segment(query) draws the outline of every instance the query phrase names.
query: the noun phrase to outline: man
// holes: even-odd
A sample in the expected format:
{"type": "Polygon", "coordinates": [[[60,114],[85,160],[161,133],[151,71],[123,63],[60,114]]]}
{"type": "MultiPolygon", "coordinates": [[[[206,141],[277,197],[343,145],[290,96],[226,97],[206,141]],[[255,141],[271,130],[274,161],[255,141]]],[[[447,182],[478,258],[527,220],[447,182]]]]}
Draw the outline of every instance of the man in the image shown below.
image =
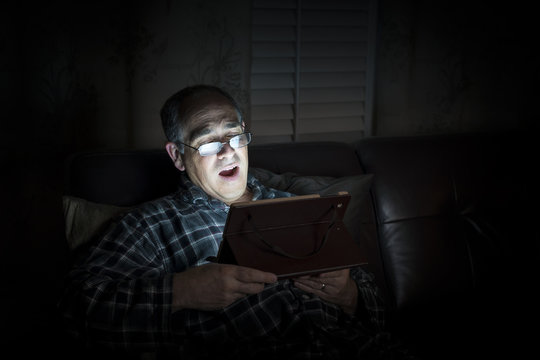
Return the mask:
{"type": "Polygon", "coordinates": [[[248,146],[252,135],[246,131],[240,110],[233,98],[219,88],[200,85],[183,89],[168,99],[161,110],[162,124],[167,138],[166,149],[174,164],[183,174],[178,192],[147,203],[128,213],[92,248],[87,258],[69,272],[66,295],[62,304],[65,316],[79,338],[90,345],[131,351],[139,349],[179,354],[189,357],[204,357],[216,354],[233,358],[293,354],[299,358],[342,358],[381,350],[369,345],[375,343],[382,326],[382,311],[370,276],[358,268],[337,271],[294,279],[277,281],[276,275],[250,268],[207,262],[208,258],[217,254],[229,206],[233,202],[292,196],[293,195],[264,187],[248,173],[248,146]]]}

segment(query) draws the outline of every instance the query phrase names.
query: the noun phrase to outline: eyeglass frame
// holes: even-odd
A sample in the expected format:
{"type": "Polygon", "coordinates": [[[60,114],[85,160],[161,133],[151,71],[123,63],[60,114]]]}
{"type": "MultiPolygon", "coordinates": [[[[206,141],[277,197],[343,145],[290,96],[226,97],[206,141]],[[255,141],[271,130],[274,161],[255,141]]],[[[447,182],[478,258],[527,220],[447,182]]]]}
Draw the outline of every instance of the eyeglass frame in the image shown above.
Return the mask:
{"type": "MultiPolygon", "coordinates": [[[[178,144],[181,144],[195,150],[202,156],[210,156],[218,154],[222,150],[224,145],[227,144],[232,148],[234,149],[238,149],[246,146],[250,144],[252,140],[252,133],[250,132],[242,132],[244,133],[237,134],[232,136],[231,138],[224,142],[218,141],[209,142],[201,145],[197,148],[182,142],[178,142],[178,144]],[[205,155],[201,153],[200,148],[206,145],[214,144],[216,143],[220,144],[218,150],[214,153],[205,155]],[[229,143],[232,139],[239,137],[244,135],[248,135],[248,140],[246,144],[238,147],[234,147],[229,143]]],[[[183,148],[181,152],[182,154],[184,153],[183,148]]]]}

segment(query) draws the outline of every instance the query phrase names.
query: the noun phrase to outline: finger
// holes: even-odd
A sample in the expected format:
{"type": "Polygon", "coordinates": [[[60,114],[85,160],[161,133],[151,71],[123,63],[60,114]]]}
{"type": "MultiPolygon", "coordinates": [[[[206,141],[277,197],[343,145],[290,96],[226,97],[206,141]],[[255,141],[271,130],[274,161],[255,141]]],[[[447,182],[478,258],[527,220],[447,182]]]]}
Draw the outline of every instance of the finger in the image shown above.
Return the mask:
{"type": "Polygon", "coordinates": [[[328,286],[321,290],[321,287],[317,288],[314,288],[310,286],[306,286],[305,284],[297,283],[299,284],[295,283],[295,286],[299,289],[305,292],[313,294],[319,297],[324,300],[331,301],[333,300],[332,290],[328,291],[328,286]]]}
{"type": "Polygon", "coordinates": [[[321,273],[317,273],[317,274],[304,275],[302,276],[294,277],[293,280],[306,280],[306,279],[315,281],[319,281],[321,273]]]}
{"type": "Polygon", "coordinates": [[[308,290],[318,291],[323,289],[327,289],[330,287],[334,287],[333,285],[328,283],[322,282],[319,280],[313,280],[307,279],[305,280],[296,281],[295,280],[294,285],[300,288],[302,286],[304,291],[307,287],[308,290]]]}
{"type": "Polygon", "coordinates": [[[306,279],[294,279],[294,283],[296,284],[298,283],[302,284],[306,286],[315,287],[317,287],[317,283],[320,287],[321,283],[319,280],[311,279],[313,278],[308,278],[306,279]]]}
{"type": "Polygon", "coordinates": [[[237,292],[239,294],[241,294],[241,296],[247,295],[256,294],[260,292],[264,289],[265,285],[264,283],[246,283],[240,282],[238,283],[237,292]]]}
{"type": "Polygon", "coordinates": [[[312,292],[314,289],[310,286],[309,286],[304,283],[294,281],[294,286],[300,289],[301,290],[308,292],[312,292]]]}
{"type": "Polygon", "coordinates": [[[319,278],[321,279],[338,278],[349,276],[349,269],[342,269],[344,270],[339,270],[328,272],[323,273],[319,274],[319,278]]]}

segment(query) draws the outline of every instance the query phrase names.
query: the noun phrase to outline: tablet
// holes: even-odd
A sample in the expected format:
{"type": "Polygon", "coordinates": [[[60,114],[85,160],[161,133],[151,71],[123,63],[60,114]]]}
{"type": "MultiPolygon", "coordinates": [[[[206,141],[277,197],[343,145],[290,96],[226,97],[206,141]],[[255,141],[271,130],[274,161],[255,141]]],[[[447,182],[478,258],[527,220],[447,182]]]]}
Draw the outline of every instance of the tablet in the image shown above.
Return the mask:
{"type": "Polygon", "coordinates": [[[367,258],[355,242],[343,223],[343,218],[351,197],[347,192],[341,192],[334,195],[309,195],[235,203],[231,204],[216,262],[240,265],[274,273],[280,278],[287,278],[320,273],[367,264],[367,258]]]}

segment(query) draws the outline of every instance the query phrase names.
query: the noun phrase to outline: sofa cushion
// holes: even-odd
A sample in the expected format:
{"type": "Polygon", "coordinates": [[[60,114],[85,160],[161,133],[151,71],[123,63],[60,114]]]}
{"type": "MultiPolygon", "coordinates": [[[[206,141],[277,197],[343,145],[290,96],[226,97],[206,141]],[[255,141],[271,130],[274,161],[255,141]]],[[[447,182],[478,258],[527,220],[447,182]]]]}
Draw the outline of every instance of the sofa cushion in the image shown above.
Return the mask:
{"type": "Polygon", "coordinates": [[[62,196],[65,225],[65,233],[68,246],[71,251],[74,251],[93,240],[110,224],[112,220],[122,215],[133,207],[124,207],[107,204],[97,203],[80,198],[71,196],[62,196]]]}
{"type": "Polygon", "coordinates": [[[371,214],[367,209],[365,204],[369,203],[369,193],[373,178],[373,174],[358,175],[338,178],[321,176],[303,176],[293,173],[276,174],[268,170],[252,167],[249,172],[265,185],[269,187],[299,195],[315,194],[326,195],[336,194],[340,191],[348,191],[351,195],[351,200],[344,218],[344,222],[354,239],[358,242],[361,237],[364,230],[363,223],[369,223],[373,221],[371,214]]]}
{"type": "Polygon", "coordinates": [[[362,169],[354,152],[354,148],[348,144],[337,142],[301,142],[299,143],[285,143],[273,144],[251,145],[249,149],[249,162],[250,166],[269,170],[279,174],[290,172],[301,175],[310,175],[340,177],[362,174],[362,169]]]}
{"type": "Polygon", "coordinates": [[[65,195],[73,196],[94,202],[122,206],[133,206],[149,200],[163,196],[176,190],[178,185],[180,174],[164,149],[152,149],[146,150],[106,151],[83,152],[74,154],[67,160],[66,173],[66,186],[65,195]]]}

